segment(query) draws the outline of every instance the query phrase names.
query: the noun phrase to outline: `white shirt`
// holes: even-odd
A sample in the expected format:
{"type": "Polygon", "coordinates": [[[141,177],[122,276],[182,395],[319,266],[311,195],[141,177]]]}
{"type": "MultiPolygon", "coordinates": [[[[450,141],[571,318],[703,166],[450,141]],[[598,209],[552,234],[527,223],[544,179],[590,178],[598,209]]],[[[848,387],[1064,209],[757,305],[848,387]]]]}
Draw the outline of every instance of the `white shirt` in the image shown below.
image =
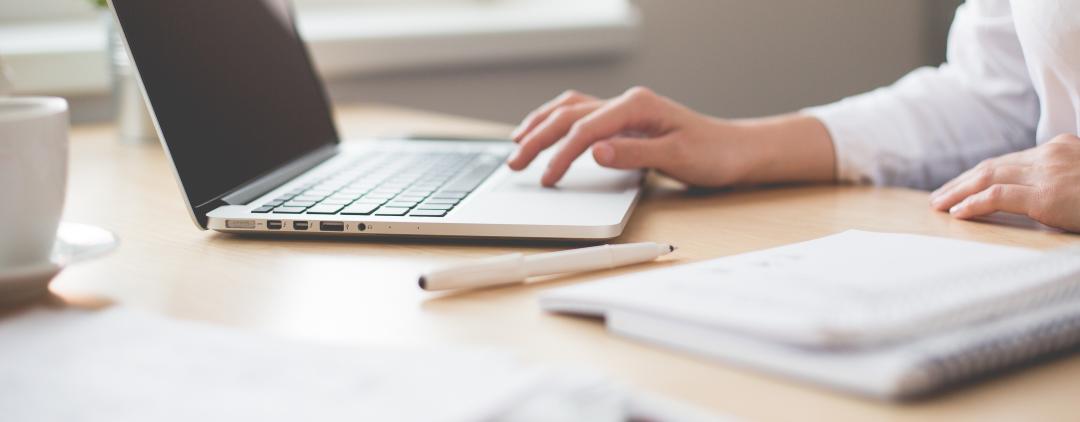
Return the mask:
{"type": "Polygon", "coordinates": [[[824,122],[834,140],[840,180],[933,189],[985,159],[1035,146],[1063,133],[1080,133],[1080,0],[969,0],[958,9],[949,35],[947,62],[937,68],[918,68],[893,85],[827,105],[803,110],[824,122]]]}

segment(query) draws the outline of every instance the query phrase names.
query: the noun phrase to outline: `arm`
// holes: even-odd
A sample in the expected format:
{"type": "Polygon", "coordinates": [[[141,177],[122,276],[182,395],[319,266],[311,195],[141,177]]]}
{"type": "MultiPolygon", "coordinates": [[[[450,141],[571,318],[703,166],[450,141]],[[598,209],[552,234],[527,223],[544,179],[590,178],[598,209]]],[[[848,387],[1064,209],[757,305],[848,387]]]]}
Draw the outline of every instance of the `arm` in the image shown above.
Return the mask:
{"type": "Polygon", "coordinates": [[[565,173],[573,161],[591,146],[593,158],[603,166],[622,169],[653,168],[691,185],[713,187],[737,184],[754,184],[799,181],[834,181],[834,156],[829,134],[816,118],[797,114],[750,120],[723,120],[702,115],[639,86],[609,101],[570,91],[532,112],[512,135],[520,147],[507,163],[513,170],[521,170],[530,164],[541,151],[558,143],[562,144],[549,163],[541,182],[552,187],[565,173]]]}
{"type": "Polygon", "coordinates": [[[805,111],[821,119],[830,130],[838,159],[838,175],[841,180],[907,186],[927,189],[934,188],[988,158],[1033,146],[1039,111],[1038,100],[1028,75],[1023,53],[1013,25],[1009,2],[1002,0],[971,0],[959,8],[950,34],[947,63],[937,68],[925,68],[914,71],[892,86],[805,111]]]}
{"type": "Polygon", "coordinates": [[[983,159],[1031,145],[1039,110],[1005,0],[973,0],[958,10],[949,45],[949,63],[938,68],[917,70],[892,86],[798,114],[763,119],[730,121],[703,116],[640,87],[608,101],[570,91],[530,114],[513,135],[521,147],[508,163],[515,171],[525,168],[542,150],[561,143],[541,182],[553,186],[577,157],[593,146],[593,157],[602,165],[619,168],[654,168],[690,184],[704,186],[801,181],[847,181],[905,185],[925,188],[937,186],[983,159]]]}

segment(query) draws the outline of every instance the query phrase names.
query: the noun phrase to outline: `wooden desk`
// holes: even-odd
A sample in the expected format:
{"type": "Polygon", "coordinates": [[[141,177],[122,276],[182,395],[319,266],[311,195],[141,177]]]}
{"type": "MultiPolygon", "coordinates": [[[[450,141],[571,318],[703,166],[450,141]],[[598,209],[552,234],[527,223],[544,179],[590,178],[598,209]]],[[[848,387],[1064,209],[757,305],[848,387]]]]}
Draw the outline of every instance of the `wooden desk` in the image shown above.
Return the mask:
{"type": "MultiPolygon", "coordinates": [[[[103,300],[185,319],[200,320],[296,338],[348,344],[384,343],[414,345],[450,343],[508,348],[533,361],[582,363],[599,367],[630,383],[705,407],[754,420],[852,419],[861,420],[967,419],[971,420],[1076,419],[1080,394],[1080,357],[1066,358],[925,402],[901,405],[869,401],[607,335],[600,321],[543,314],[538,308],[535,295],[544,289],[646,268],[642,267],[567,277],[540,284],[443,295],[421,292],[416,285],[417,271],[462,259],[513,251],[535,252],[555,249],[552,245],[453,241],[396,241],[245,238],[197,230],[188,216],[164,156],[158,146],[124,146],[114,140],[112,127],[94,126],[73,129],[71,181],[66,220],[98,224],[119,233],[122,246],[109,257],[66,270],[53,285],[54,292],[72,302],[103,300]]],[[[928,209],[926,193],[908,190],[841,187],[808,187],[693,195],[657,184],[641,204],[620,241],[666,240],[681,246],[678,253],[649,267],[671,265],[801,241],[852,228],[932,234],[987,242],[1048,248],[1080,240],[1078,236],[954,220],[928,209]]],[[[383,107],[347,107],[339,115],[344,134],[351,136],[421,131],[503,135],[507,127],[383,107]]]]}

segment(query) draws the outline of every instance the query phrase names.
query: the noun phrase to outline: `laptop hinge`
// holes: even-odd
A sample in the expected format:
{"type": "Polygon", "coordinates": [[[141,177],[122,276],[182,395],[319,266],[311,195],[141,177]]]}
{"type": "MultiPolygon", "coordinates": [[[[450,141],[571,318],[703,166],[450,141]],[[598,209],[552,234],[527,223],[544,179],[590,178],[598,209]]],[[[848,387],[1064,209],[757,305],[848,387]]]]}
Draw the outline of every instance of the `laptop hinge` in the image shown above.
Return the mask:
{"type": "Polygon", "coordinates": [[[229,205],[241,205],[246,204],[293,179],[307,171],[315,167],[336,154],[338,150],[337,144],[331,144],[320,148],[305,155],[281,167],[246,184],[221,197],[221,201],[229,205]]]}

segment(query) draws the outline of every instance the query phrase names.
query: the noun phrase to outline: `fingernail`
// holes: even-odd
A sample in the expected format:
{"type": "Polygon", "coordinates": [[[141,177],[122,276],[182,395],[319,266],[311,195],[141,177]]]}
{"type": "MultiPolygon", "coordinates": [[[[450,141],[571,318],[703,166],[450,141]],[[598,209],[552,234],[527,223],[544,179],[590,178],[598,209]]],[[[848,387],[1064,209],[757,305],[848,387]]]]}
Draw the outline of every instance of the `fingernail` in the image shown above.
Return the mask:
{"type": "Polygon", "coordinates": [[[610,166],[614,161],[615,152],[611,145],[604,143],[597,143],[593,148],[595,158],[598,164],[606,166],[610,166]]]}
{"type": "Polygon", "coordinates": [[[555,183],[553,171],[549,168],[543,174],[541,178],[541,185],[549,187],[554,186],[555,183]]]}
{"type": "Polygon", "coordinates": [[[955,214],[962,210],[964,205],[965,204],[961,203],[956,205],[955,205],[949,209],[949,213],[951,214],[955,214]]]}
{"type": "Polygon", "coordinates": [[[508,163],[510,163],[516,161],[519,157],[521,153],[520,149],[517,149],[512,153],[506,161],[508,163]]]}

